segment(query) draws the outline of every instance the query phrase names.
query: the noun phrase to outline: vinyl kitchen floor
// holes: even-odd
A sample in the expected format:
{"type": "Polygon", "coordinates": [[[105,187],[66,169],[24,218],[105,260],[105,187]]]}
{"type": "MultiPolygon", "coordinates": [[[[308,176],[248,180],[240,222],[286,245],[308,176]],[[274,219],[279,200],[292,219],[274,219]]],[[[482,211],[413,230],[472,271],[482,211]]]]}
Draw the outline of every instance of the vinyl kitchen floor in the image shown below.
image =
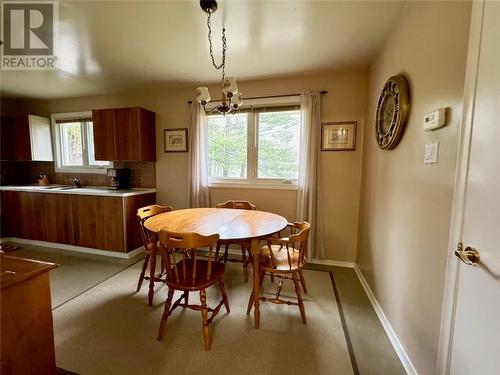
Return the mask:
{"type": "Polygon", "coordinates": [[[22,244],[16,244],[21,248],[8,253],[9,256],[13,256],[55,263],[59,264],[59,267],[50,272],[51,290],[52,308],[54,309],[71,299],[90,289],[105,280],[122,271],[142,259],[142,255],[128,260],[97,255],[67,251],[58,249],[22,244]]]}

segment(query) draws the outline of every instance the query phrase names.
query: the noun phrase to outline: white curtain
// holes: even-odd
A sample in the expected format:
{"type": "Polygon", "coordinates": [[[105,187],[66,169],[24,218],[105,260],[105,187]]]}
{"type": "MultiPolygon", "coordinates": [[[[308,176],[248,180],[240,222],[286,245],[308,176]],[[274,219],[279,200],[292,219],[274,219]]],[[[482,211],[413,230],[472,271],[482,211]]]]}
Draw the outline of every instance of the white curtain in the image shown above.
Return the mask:
{"type": "Polygon", "coordinates": [[[207,141],[205,125],[205,114],[201,105],[197,102],[193,101],[190,106],[191,111],[190,126],[189,131],[190,135],[189,154],[189,206],[194,208],[199,207],[210,207],[208,182],[207,153],[207,141]]]}
{"type": "Polygon", "coordinates": [[[301,93],[301,132],[299,158],[299,169],[297,205],[297,221],[308,221],[311,225],[307,258],[309,259],[324,259],[325,255],[322,238],[322,225],[321,220],[322,216],[321,207],[321,202],[317,202],[321,195],[320,190],[320,180],[319,165],[321,124],[320,115],[320,92],[301,93]]]}

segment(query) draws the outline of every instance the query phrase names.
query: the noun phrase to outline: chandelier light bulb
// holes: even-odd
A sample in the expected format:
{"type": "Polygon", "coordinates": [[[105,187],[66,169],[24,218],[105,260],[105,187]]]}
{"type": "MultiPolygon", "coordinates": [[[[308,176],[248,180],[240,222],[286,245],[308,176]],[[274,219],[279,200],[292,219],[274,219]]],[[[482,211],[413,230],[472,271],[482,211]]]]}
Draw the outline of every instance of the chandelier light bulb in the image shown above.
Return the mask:
{"type": "Polygon", "coordinates": [[[207,104],[206,103],[210,102],[211,99],[209,91],[207,87],[198,87],[196,90],[196,100],[203,105],[207,104]]]}
{"type": "Polygon", "coordinates": [[[230,94],[227,96],[231,96],[237,93],[238,91],[236,80],[234,77],[229,77],[225,78],[222,84],[222,92],[225,94],[230,94]]]}
{"type": "Polygon", "coordinates": [[[241,92],[240,92],[238,93],[237,93],[231,97],[231,103],[233,107],[234,108],[236,109],[237,108],[243,104],[243,96],[241,92]]]}

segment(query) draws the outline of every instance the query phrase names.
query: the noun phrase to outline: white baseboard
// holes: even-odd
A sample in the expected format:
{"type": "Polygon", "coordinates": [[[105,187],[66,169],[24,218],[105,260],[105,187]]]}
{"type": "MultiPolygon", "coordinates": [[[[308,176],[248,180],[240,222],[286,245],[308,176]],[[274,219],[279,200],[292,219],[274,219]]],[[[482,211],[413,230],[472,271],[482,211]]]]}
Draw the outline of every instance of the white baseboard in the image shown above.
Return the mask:
{"type": "Polygon", "coordinates": [[[409,357],[384,313],[381,307],[370,288],[357,264],[355,264],[354,269],[378,317],[387,335],[406,371],[410,375],[418,375],[418,374],[409,357]]]}
{"type": "Polygon", "coordinates": [[[341,267],[354,268],[356,263],[352,262],[340,261],[331,260],[313,259],[309,262],[310,264],[325,265],[341,267]]]}
{"type": "Polygon", "coordinates": [[[124,259],[129,259],[133,258],[138,255],[143,251],[143,246],[126,253],[122,252],[103,250],[85,247],[76,246],[65,244],[34,240],[25,239],[13,237],[8,237],[6,238],[1,238],[0,243],[11,242],[22,244],[54,248],[70,251],[86,253],[124,259]]]}

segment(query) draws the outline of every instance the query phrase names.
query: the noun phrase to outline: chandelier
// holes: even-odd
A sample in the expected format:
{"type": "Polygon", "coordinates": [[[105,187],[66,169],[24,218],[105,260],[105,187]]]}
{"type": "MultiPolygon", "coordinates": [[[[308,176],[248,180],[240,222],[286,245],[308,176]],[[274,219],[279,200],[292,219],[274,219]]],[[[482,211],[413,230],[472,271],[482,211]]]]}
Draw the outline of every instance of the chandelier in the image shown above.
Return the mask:
{"type": "Polygon", "coordinates": [[[243,101],[242,93],[238,91],[237,83],[235,78],[225,76],[226,60],[227,44],[225,32],[225,28],[222,29],[222,60],[220,64],[216,64],[213,52],[212,44],[211,15],[217,10],[217,2],[214,0],[200,0],[200,6],[203,11],[207,13],[207,21],[208,33],[209,49],[212,63],[216,70],[221,70],[222,72],[221,88],[222,94],[221,104],[209,110],[206,108],[206,104],[210,102],[211,98],[208,87],[198,87],[196,90],[196,99],[203,107],[206,113],[213,113],[215,110],[224,115],[233,111],[235,111],[242,105],[243,101]]]}

